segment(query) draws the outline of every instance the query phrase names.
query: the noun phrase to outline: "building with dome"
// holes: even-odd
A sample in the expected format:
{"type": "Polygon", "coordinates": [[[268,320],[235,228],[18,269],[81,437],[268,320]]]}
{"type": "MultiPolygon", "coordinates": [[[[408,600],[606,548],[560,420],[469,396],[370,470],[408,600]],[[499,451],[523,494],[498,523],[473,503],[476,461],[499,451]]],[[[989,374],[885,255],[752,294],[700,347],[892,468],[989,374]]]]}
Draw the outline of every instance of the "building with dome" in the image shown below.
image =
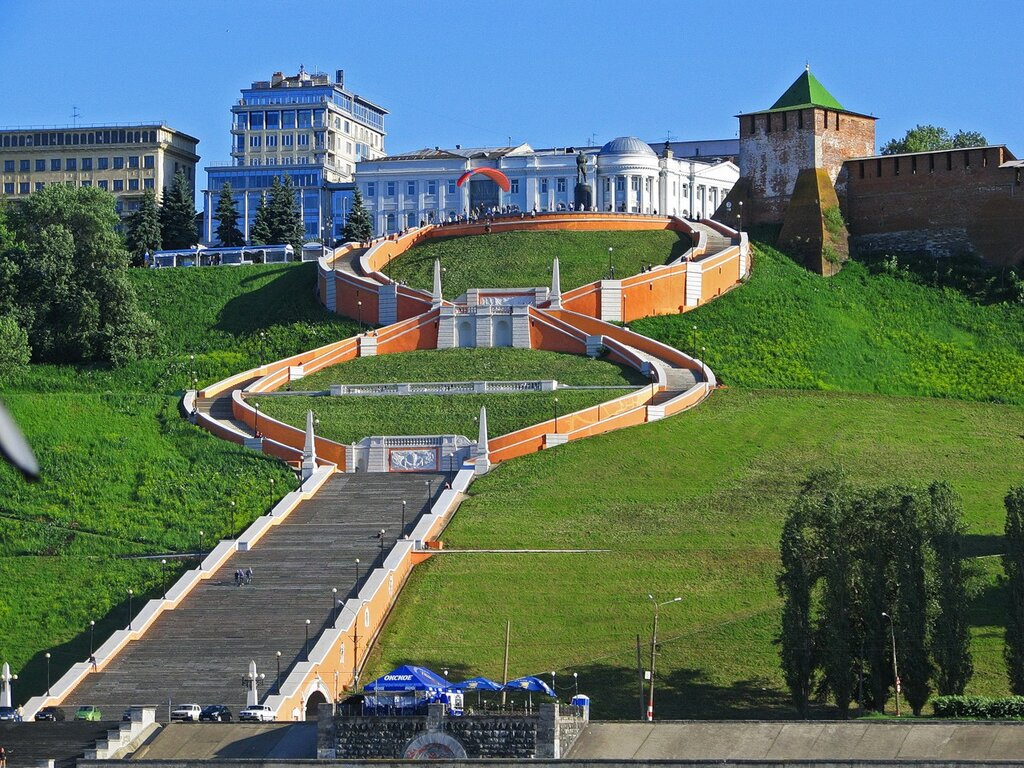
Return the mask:
{"type": "MultiPolygon", "coordinates": [[[[438,147],[362,161],[356,165],[355,179],[378,234],[390,233],[420,224],[452,219],[492,208],[542,212],[573,209],[578,175],[578,156],[582,154],[592,208],[598,210],[708,218],[725,198],[740,174],[730,155],[714,156],[703,155],[677,156],[673,148],[699,143],[650,144],[634,137],[618,137],[600,147],[535,149],[529,145],[446,149],[438,147]],[[510,180],[511,188],[507,193],[493,181],[478,173],[459,188],[458,177],[476,168],[500,169],[510,180]]],[[[705,146],[730,150],[729,142],[705,142],[705,146]]]]}

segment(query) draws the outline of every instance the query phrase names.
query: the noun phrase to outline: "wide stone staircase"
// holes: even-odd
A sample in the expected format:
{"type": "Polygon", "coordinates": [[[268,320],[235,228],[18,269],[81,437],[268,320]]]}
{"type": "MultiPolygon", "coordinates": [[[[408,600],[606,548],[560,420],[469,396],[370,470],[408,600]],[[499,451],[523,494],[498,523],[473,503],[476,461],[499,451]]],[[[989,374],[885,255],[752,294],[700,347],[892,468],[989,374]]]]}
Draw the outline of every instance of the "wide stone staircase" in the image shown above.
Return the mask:
{"type": "Polygon", "coordinates": [[[707,235],[707,254],[712,254],[736,244],[736,241],[720,233],[716,230],[702,223],[688,220],[688,224],[696,230],[707,235]]]}
{"type": "Polygon", "coordinates": [[[627,345],[623,345],[636,356],[664,370],[666,375],[666,389],[658,391],[650,404],[656,406],[660,405],[676,397],[690,389],[700,381],[706,380],[700,373],[689,369],[680,367],[671,362],[627,345]]]}
{"type": "Polygon", "coordinates": [[[117,728],[118,722],[100,722],[70,721],[74,714],[73,710],[67,710],[68,722],[30,722],[20,723],[6,722],[0,723],[0,743],[8,753],[7,768],[41,765],[52,759],[56,768],[62,768],[75,765],[76,759],[83,756],[85,750],[93,746],[97,739],[104,738],[108,730],[117,728]]]}
{"type": "Polygon", "coordinates": [[[334,618],[336,588],[339,601],[354,595],[357,557],[360,583],[381,558],[380,529],[385,529],[384,552],[402,533],[402,500],[409,502],[405,531],[412,531],[417,517],[426,508],[428,493],[435,499],[444,487],[443,474],[335,474],[312,499],[302,503],[247,552],[236,552],[218,572],[195,588],[176,609],[160,615],[143,638],[129,643],[105,669],[89,674],[61,705],[68,711],[83,704],[97,705],[106,718],[117,717],[132,704],[157,705],[157,721],[166,722],[170,703],[227,704],[237,713],[246,702],[242,679],[252,659],[266,676],[261,696],[275,691],[279,650],[282,679],[295,662],[304,660],[307,618],[309,647],[334,618]],[[236,587],[234,570],[253,568],[253,583],[236,587]]]}

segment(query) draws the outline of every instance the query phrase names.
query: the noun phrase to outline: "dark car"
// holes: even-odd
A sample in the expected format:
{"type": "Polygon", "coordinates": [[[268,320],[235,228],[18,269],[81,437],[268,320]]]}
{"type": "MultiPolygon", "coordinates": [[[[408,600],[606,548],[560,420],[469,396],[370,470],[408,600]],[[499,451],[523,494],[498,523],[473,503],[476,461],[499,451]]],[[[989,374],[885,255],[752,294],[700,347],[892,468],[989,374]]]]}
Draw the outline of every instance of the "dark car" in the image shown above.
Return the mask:
{"type": "Polygon", "coordinates": [[[42,721],[61,722],[65,720],[65,713],[61,708],[54,706],[46,706],[39,710],[36,714],[34,718],[37,721],[42,721]]]}
{"type": "Polygon", "coordinates": [[[199,716],[199,721],[220,722],[229,722],[233,719],[231,711],[227,706],[221,705],[208,705],[203,708],[199,716]]]}
{"type": "Polygon", "coordinates": [[[0,721],[18,721],[21,719],[17,711],[14,707],[0,707],[0,721]]]}

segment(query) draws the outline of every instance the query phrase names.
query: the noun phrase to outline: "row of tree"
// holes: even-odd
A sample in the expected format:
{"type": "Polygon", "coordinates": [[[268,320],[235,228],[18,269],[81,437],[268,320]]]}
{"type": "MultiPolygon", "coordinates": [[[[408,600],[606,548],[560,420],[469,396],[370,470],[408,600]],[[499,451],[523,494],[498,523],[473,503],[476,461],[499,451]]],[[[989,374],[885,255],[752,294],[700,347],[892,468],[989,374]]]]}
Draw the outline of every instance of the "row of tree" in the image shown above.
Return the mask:
{"type": "Polygon", "coordinates": [[[0,376],[32,359],[43,362],[103,361],[120,365],[150,352],[155,338],[155,324],[142,310],[127,274],[129,257],[117,228],[120,221],[113,197],[100,189],[49,185],[26,199],[0,206],[0,376]]]}
{"type": "Polygon", "coordinates": [[[164,249],[186,249],[199,242],[193,188],[184,172],[179,170],[173,178],[170,189],[165,188],[160,203],[152,190],[146,190],[138,208],[130,214],[126,221],[125,234],[125,243],[132,258],[133,265],[141,267],[146,253],[164,249]]]}
{"type": "Polygon", "coordinates": [[[970,567],[960,553],[965,526],[958,499],[946,483],[934,483],[924,491],[896,485],[872,490],[854,488],[840,471],[826,471],[811,475],[789,512],[780,541],[782,567],[776,583],[784,604],[779,640],[783,673],[795,707],[806,715],[811,698],[831,699],[845,718],[852,701],[882,712],[892,687],[900,687],[915,713],[920,713],[934,686],[942,694],[961,694],[973,672],[967,614],[970,567]]]}

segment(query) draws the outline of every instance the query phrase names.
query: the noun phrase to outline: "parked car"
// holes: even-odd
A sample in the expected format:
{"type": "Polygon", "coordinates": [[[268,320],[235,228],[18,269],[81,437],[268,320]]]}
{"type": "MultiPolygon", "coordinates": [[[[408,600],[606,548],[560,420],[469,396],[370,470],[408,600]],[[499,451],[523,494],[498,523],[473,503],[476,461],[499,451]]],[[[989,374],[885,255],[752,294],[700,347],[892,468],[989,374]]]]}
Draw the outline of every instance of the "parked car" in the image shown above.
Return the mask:
{"type": "Polygon", "coordinates": [[[131,722],[131,713],[132,711],[130,707],[122,712],[121,721],[124,722],[131,722]]]}
{"type": "Polygon", "coordinates": [[[240,711],[239,716],[239,721],[244,722],[273,722],[275,718],[273,710],[270,706],[257,704],[248,706],[240,711]]]}
{"type": "Polygon", "coordinates": [[[61,708],[54,706],[46,706],[39,710],[36,714],[34,718],[37,721],[44,721],[61,722],[65,720],[65,713],[61,708]]]}
{"type": "Polygon", "coordinates": [[[222,722],[230,722],[232,719],[232,712],[227,706],[221,705],[209,705],[203,708],[199,716],[199,721],[222,722]]]}
{"type": "Polygon", "coordinates": [[[21,719],[15,707],[0,707],[0,721],[18,721],[21,719]]]}
{"type": "Polygon", "coordinates": [[[101,712],[98,707],[89,705],[82,705],[76,711],[75,720],[96,721],[101,721],[101,712]]]}
{"type": "Polygon", "coordinates": [[[178,720],[188,722],[194,722],[198,721],[202,710],[198,704],[183,704],[173,709],[170,716],[172,721],[178,720]]]}

